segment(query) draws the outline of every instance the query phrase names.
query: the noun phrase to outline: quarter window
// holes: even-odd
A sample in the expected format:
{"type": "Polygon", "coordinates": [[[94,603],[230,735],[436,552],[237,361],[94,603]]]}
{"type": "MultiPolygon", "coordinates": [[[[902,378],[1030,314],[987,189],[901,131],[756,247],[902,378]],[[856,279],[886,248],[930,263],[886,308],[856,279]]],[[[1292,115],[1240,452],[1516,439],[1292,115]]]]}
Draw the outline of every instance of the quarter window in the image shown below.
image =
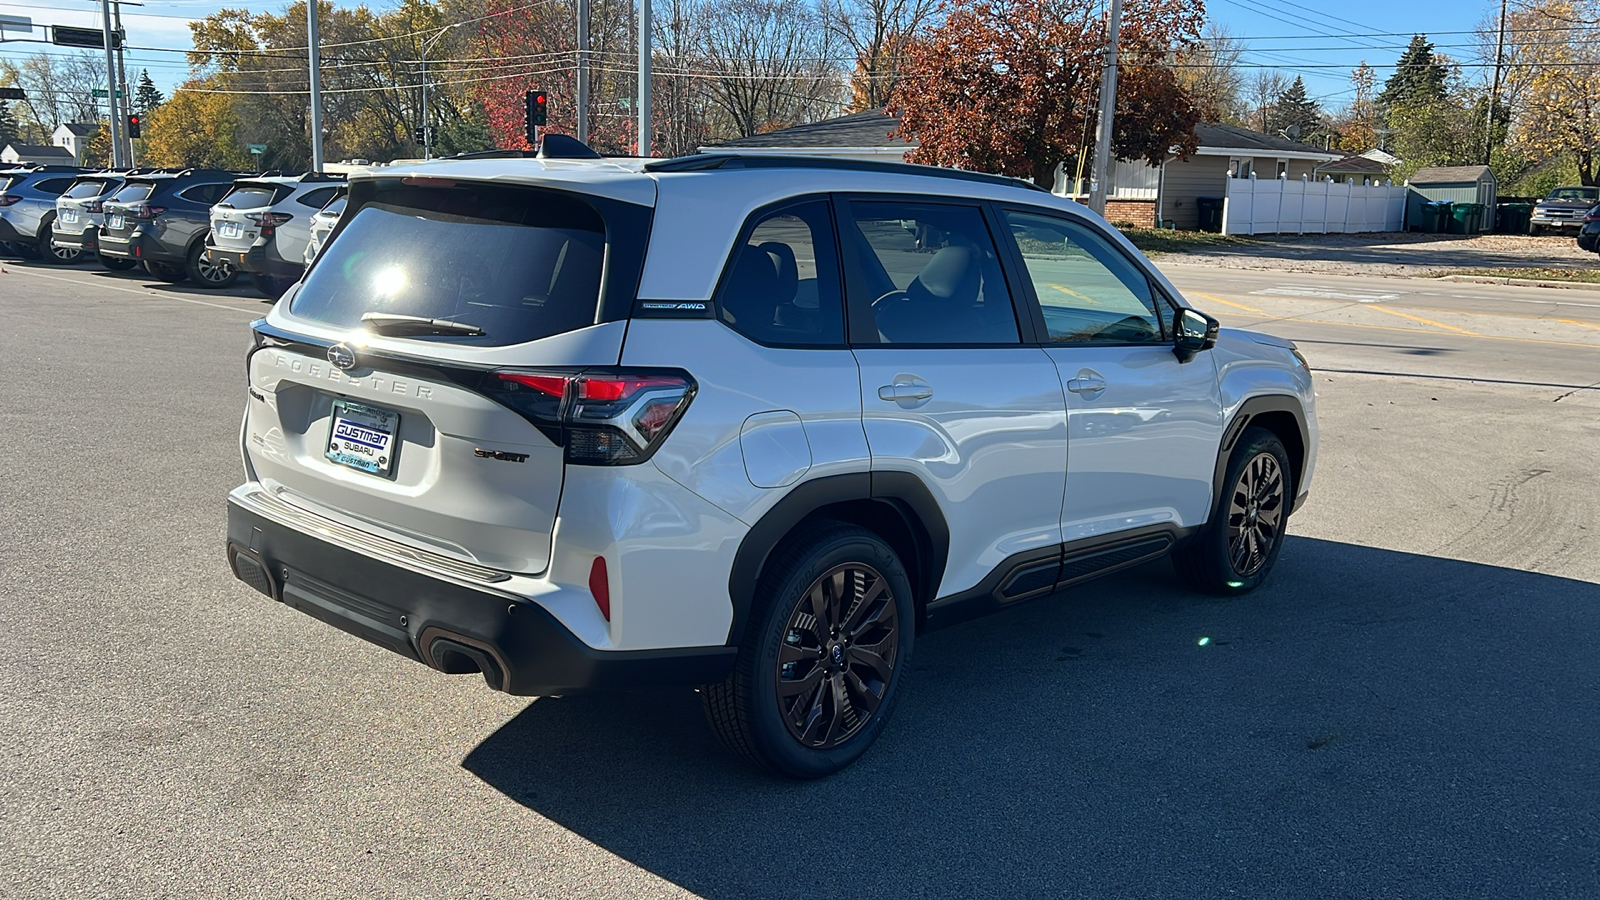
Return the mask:
{"type": "Polygon", "coordinates": [[[1015,313],[989,230],[979,208],[908,202],[867,201],[849,203],[852,227],[845,229],[845,240],[851,245],[851,306],[869,306],[880,344],[999,345],[1021,342],[1015,313]]]}
{"type": "Polygon", "coordinates": [[[1049,340],[1054,343],[1147,342],[1160,341],[1165,333],[1161,302],[1156,297],[1145,273],[1106,239],[1081,223],[1046,215],[1009,211],[1004,216],[1020,251],[1044,316],[1049,340]]]}
{"type": "Polygon", "coordinates": [[[327,205],[339,188],[335,187],[330,187],[312,191],[303,195],[296,200],[300,205],[320,210],[327,205]]]}
{"type": "Polygon", "coordinates": [[[718,314],[727,325],[752,339],[769,345],[843,345],[843,317],[839,269],[834,245],[832,219],[827,201],[814,199],[760,215],[731,260],[717,297],[718,314]]]}

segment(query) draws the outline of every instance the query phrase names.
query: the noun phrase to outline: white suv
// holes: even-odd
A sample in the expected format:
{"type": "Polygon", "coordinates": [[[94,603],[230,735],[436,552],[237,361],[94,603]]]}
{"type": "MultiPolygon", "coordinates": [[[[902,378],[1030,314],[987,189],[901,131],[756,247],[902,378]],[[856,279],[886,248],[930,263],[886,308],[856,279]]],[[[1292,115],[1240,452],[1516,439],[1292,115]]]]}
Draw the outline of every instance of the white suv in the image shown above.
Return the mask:
{"type": "Polygon", "coordinates": [[[311,238],[311,218],[344,188],[343,176],[306,174],[297,176],[261,176],[238,179],[230,192],[211,208],[207,252],[212,261],[231,265],[248,274],[257,291],[270,298],[278,298],[304,271],[307,246],[311,238]]]}
{"type": "Polygon", "coordinates": [[[492,688],[525,696],[629,685],[700,684],[711,723],[732,750],[786,777],[826,776],[856,760],[880,733],[896,702],[916,634],[1171,553],[1180,575],[1203,590],[1236,595],[1260,584],[1280,552],[1289,513],[1304,501],[1317,450],[1312,377],[1292,343],[1266,335],[1216,329],[1113,228],[1075,204],[1013,180],[916,166],[702,155],[674,160],[489,159],[415,164],[351,176],[347,212],[305,278],[255,326],[242,443],[247,481],[230,494],[227,555],[236,576],[267,596],[446,673],[480,672],[492,688]]]}

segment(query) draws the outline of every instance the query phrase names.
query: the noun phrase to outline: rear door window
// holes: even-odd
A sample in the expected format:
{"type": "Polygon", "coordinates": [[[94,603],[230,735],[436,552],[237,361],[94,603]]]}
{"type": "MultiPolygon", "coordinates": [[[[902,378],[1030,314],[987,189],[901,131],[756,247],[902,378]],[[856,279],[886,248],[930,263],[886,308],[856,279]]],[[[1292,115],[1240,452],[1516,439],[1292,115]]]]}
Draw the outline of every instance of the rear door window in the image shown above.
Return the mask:
{"type": "Polygon", "coordinates": [[[60,195],[70,187],[74,179],[70,178],[53,178],[40,181],[33,186],[39,192],[50,195],[60,195]]]}
{"type": "Polygon", "coordinates": [[[365,313],[395,314],[445,320],[477,327],[485,334],[429,336],[416,339],[482,345],[522,343],[582,328],[596,321],[606,251],[606,223],[592,205],[564,192],[465,183],[450,187],[417,187],[398,184],[380,190],[345,223],[340,235],[316,261],[291,306],[293,314],[339,327],[360,328],[365,313]]]}
{"type": "Polygon", "coordinates": [[[322,209],[339,189],[335,187],[330,187],[311,191],[295,199],[298,204],[315,209],[322,209]]]}
{"type": "Polygon", "coordinates": [[[844,344],[840,276],[834,247],[832,218],[826,200],[811,200],[762,214],[731,260],[717,300],[720,317],[731,327],[754,340],[775,345],[836,346],[844,344]]]}

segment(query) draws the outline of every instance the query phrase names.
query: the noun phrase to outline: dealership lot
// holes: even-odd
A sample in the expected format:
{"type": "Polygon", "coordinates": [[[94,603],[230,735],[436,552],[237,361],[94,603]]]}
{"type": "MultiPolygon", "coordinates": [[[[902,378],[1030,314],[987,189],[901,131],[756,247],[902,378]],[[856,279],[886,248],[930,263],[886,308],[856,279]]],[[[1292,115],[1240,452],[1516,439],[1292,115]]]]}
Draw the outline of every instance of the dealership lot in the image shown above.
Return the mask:
{"type": "Polygon", "coordinates": [[[1164,561],[920,641],[906,702],[872,755],[824,783],[781,784],[738,768],[697,720],[697,698],[686,690],[526,701],[427,670],[264,600],[231,578],[222,557],[224,494],[240,480],[237,440],[248,322],[268,308],[247,291],[211,292],[92,271],[5,261],[0,279],[0,699],[0,895],[218,895],[588,896],[604,894],[747,896],[1594,896],[1600,889],[1600,682],[1592,660],[1600,635],[1600,516],[1591,500],[1600,430],[1600,292],[1167,265],[1189,299],[1230,325],[1251,325],[1298,340],[1317,373],[1323,446],[1312,494],[1267,588],[1235,601],[1196,596],[1180,587],[1164,561]]]}

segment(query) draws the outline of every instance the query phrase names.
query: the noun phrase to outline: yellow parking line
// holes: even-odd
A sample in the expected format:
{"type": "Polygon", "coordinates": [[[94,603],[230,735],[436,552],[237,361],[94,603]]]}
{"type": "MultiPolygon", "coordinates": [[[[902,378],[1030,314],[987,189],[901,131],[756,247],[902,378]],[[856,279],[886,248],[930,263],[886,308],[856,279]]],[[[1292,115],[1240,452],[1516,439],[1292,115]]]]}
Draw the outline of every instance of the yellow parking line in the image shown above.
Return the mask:
{"type": "Polygon", "coordinates": [[[1600,325],[1569,319],[1556,319],[1555,321],[1590,329],[1600,330],[1600,325]]]}
{"type": "Polygon", "coordinates": [[[1480,336],[1468,330],[1395,310],[1390,308],[1371,304],[1370,308],[1382,312],[1412,320],[1431,326],[1466,335],[1480,336]]]}
{"type": "MultiPolygon", "coordinates": [[[[1410,327],[1390,326],[1343,321],[1302,318],[1274,320],[1265,323],[1258,323],[1255,327],[1266,324],[1284,324],[1307,323],[1395,331],[1414,335],[1429,334],[1410,327]]],[[[1600,350],[1600,344],[1580,342],[1469,333],[1462,336],[1470,336],[1478,339],[1578,347],[1600,350]]]]}
{"type": "Polygon", "coordinates": [[[1239,303],[1222,299],[1208,294],[1195,291],[1189,291],[1189,293],[1209,301],[1243,310],[1260,315],[1265,315],[1261,310],[1239,303]]]}

